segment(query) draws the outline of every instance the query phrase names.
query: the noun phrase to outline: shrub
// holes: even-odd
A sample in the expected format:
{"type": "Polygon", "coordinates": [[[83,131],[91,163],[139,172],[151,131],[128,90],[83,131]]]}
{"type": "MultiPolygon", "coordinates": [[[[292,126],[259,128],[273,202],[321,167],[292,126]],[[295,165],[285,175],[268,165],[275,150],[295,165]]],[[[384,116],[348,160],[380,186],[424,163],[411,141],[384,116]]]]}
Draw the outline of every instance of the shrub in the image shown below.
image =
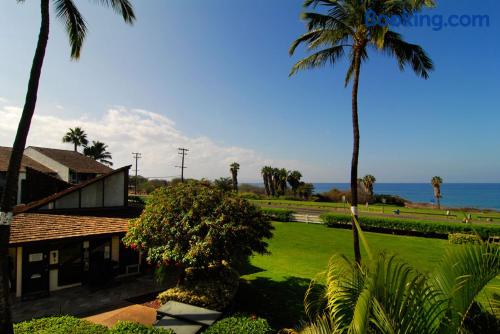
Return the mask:
{"type": "Polygon", "coordinates": [[[271,237],[273,228],[270,222],[266,220],[258,208],[246,200],[233,193],[226,193],[205,182],[190,181],[185,183],[180,183],[157,189],[148,200],[145,208],[139,218],[130,222],[128,232],[124,239],[124,243],[130,247],[140,249],[146,253],[148,262],[160,265],[175,264],[182,268],[191,267],[207,267],[213,264],[219,264],[223,261],[231,262],[240,261],[255,252],[262,254],[267,253],[267,244],[265,239],[271,237]]]}
{"type": "MultiPolygon", "coordinates": [[[[461,223],[445,222],[429,222],[417,220],[377,217],[369,217],[361,216],[358,221],[363,225],[363,229],[367,231],[376,231],[381,230],[412,234],[424,235],[424,236],[433,234],[446,236],[451,233],[476,232],[484,239],[488,239],[489,235],[496,235],[500,234],[500,225],[474,224],[475,225],[461,223]]],[[[346,225],[351,225],[351,215],[332,213],[327,213],[320,216],[321,220],[331,227],[346,225]]]]}
{"type": "Polygon", "coordinates": [[[292,216],[294,213],[294,211],[285,209],[277,208],[261,208],[261,211],[266,218],[270,220],[273,220],[283,222],[288,222],[292,221],[292,216]]]}
{"type": "Polygon", "coordinates": [[[170,300],[217,310],[223,310],[230,304],[236,294],[239,282],[239,276],[237,272],[226,266],[213,266],[206,270],[200,269],[188,269],[186,273],[186,279],[184,284],[167,290],[161,293],[158,297],[163,304],[170,300]]]}
{"type": "Polygon", "coordinates": [[[264,196],[255,193],[249,192],[241,192],[241,189],[239,195],[239,196],[248,200],[259,200],[263,198],[264,196]]]}
{"type": "Polygon", "coordinates": [[[88,321],[69,316],[60,316],[58,317],[49,317],[32,320],[14,324],[14,333],[17,334],[108,334],[109,332],[108,328],[101,325],[94,324],[88,321]]]}
{"type": "Polygon", "coordinates": [[[203,334],[269,334],[273,332],[272,328],[268,324],[267,320],[260,318],[250,316],[240,315],[236,315],[223,319],[217,322],[212,326],[203,332],[203,334]]]}
{"type": "Polygon", "coordinates": [[[152,327],[143,325],[144,324],[135,323],[127,321],[118,321],[110,330],[110,334],[176,334],[171,330],[164,329],[152,327]]]}
{"type": "Polygon", "coordinates": [[[453,244],[468,244],[472,243],[472,244],[481,242],[481,238],[477,235],[476,234],[464,233],[450,233],[448,236],[448,241],[453,244]]]}

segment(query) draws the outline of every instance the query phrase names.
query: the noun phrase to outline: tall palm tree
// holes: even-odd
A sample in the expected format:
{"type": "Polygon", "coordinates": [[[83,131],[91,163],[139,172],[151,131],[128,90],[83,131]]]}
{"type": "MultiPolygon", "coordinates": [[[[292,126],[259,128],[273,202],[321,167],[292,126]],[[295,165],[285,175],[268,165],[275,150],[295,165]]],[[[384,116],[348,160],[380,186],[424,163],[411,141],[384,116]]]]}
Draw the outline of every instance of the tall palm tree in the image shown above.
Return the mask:
{"type": "Polygon", "coordinates": [[[486,243],[479,245],[470,245],[450,246],[434,272],[429,275],[422,274],[397,258],[383,253],[364,266],[351,263],[345,256],[332,256],[326,275],[326,284],[313,282],[310,286],[306,295],[306,312],[311,321],[300,333],[305,334],[334,333],[402,333],[414,334],[427,333],[433,334],[466,333],[465,325],[474,300],[488,283],[500,273],[500,247],[486,243]]]}
{"type": "Polygon", "coordinates": [[[363,185],[365,189],[372,198],[374,196],[374,192],[373,188],[376,181],[376,179],[373,175],[367,174],[369,175],[364,176],[362,180],[363,185]]]}
{"type": "Polygon", "coordinates": [[[230,170],[232,177],[233,190],[236,192],[238,192],[238,181],[237,176],[238,178],[238,172],[240,168],[240,167],[239,163],[235,162],[233,162],[230,166],[230,170]]]}
{"type": "Polygon", "coordinates": [[[70,128],[68,132],[64,135],[62,139],[63,143],[73,143],[74,145],[74,151],[77,152],[78,147],[81,146],[85,147],[88,144],[87,135],[84,130],[83,130],[79,127],[75,127],[74,129],[70,128]]]}
{"type": "Polygon", "coordinates": [[[431,179],[431,183],[434,191],[434,195],[438,209],[440,209],[440,200],[442,197],[441,190],[441,186],[443,182],[442,178],[438,176],[435,176],[431,179]]]}
{"type": "Polygon", "coordinates": [[[280,191],[279,181],[280,177],[280,170],[277,168],[272,168],[272,174],[271,172],[272,177],[271,190],[272,196],[279,195],[280,191]]]}
{"type": "Polygon", "coordinates": [[[271,195],[270,184],[270,179],[269,181],[270,175],[272,168],[273,167],[265,166],[261,169],[261,176],[262,174],[265,189],[266,195],[269,196],[271,195]]]}
{"type": "Polygon", "coordinates": [[[113,166],[113,163],[109,160],[113,159],[111,153],[107,151],[108,147],[107,145],[99,141],[92,141],[92,145],[84,148],[84,155],[93,158],[93,159],[109,166],[113,166]]]}
{"type": "Polygon", "coordinates": [[[300,186],[300,181],[302,177],[302,174],[298,171],[295,170],[290,172],[287,180],[290,185],[295,196],[296,196],[298,187],[300,186]]]}
{"type": "MultiPolygon", "coordinates": [[[[20,165],[37,99],[38,88],[49,35],[50,18],[49,3],[54,4],[57,17],[64,22],[69,39],[72,59],[78,59],[87,32],[86,23],[76,6],[73,0],[40,0],[41,22],[37,44],[32,64],[24,106],[14,142],[7,173],[6,182],[0,208],[0,262],[1,266],[0,270],[0,334],[13,333],[12,321],[9,301],[8,274],[7,261],[10,230],[10,224],[12,220],[12,210],[15,203],[15,195],[18,183],[20,165]]],[[[125,22],[132,24],[136,18],[130,0],[101,0],[96,2],[109,7],[122,16],[125,22]]],[[[25,0],[17,0],[21,3],[25,0]]]]}
{"type": "Polygon", "coordinates": [[[288,172],[286,169],[282,168],[280,169],[279,170],[279,178],[278,176],[279,189],[280,195],[285,195],[287,187],[288,172]]]}
{"type": "MultiPolygon", "coordinates": [[[[325,9],[325,13],[315,12],[304,12],[301,17],[307,22],[307,32],[292,43],[289,52],[292,56],[300,44],[306,44],[308,49],[314,53],[299,61],[291,69],[290,77],[301,70],[317,68],[330,64],[334,66],[341,62],[342,57],[346,56],[349,66],[345,79],[346,87],[352,79],[352,113],[353,135],[353,150],[351,168],[351,210],[357,218],[358,193],[357,188],[359,147],[358,96],[358,91],[361,67],[368,59],[368,51],[373,50],[382,52],[396,58],[400,69],[403,70],[406,65],[410,65],[416,74],[426,79],[433,68],[433,64],[431,60],[420,46],[405,42],[400,34],[392,31],[390,27],[368,24],[365,20],[367,10],[372,10],[379,15],[385,15],[389,17],[411,14],[425,6],[433,6],[433,0],[407,0],[391,1],[369,0],[305,0],[303,5],[307,8],[311,7],[316,8],[319,4],[325,9]]],[[[356,261],[360,262],[359,238],[353,223],[354,250],[356,261]]]]}

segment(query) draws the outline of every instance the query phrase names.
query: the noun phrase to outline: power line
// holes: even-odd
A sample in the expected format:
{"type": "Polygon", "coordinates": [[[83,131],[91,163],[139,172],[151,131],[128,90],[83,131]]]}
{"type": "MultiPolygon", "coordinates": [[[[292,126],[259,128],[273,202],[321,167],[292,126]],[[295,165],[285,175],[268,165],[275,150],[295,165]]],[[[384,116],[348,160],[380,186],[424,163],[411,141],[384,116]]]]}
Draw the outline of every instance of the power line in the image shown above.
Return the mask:
{"type": "Polygon", "coordinates": [[[134,191],[134,192],[137,196],[138,177],[138,160],[142,157],[141,153],[139,153],[133,152],[132,154],[135,160],[135,171],[134,169],[135,174],[134,191]]]}
{"type": "Polygon", "coordinates": [[[189,150],[185,148],[178,148],[178,154],[182,156],[181,165],[182,166],[175,166],[176,168],[180,168],[181,170],[181,182],[184,182],[184,169],[188,167],[185,166],[185,157],[187,154],[187,153],[189,150]]]}

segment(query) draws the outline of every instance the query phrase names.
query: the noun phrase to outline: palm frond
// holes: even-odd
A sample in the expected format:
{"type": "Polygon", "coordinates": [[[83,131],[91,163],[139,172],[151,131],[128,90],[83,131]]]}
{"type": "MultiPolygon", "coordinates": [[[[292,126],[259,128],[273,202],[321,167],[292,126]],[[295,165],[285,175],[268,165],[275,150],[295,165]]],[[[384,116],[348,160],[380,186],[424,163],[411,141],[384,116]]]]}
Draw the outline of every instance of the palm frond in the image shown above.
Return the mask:
{"type": "Polygon", "coordinates": [[[294,65],[291,70],[290,75],[291,76],[295,74],[300,70],[316,68],[322,67],[329,63],[333,66],[337,61],[344,53],[344,46],[335,46],[330,48],[319,51],[301,60],[294,65]]]}
{"type": "Polygon", "coordinates": [[[133,7],[129,0],[98,0],[101,4],[112,8],[119,14],[120,14],[126,23],[133,24],[136,18],[134,12],[133,7]]]}
{"type": "Polygon", "coordinates": [[[64,22],[68,35],[71,48],[71,59],[77,59],[80,57],[80,53],[86,34],[87,30],[86,23],[78,9],[75,5],[72,0],[55,0],[56,16],[64,22]]]}

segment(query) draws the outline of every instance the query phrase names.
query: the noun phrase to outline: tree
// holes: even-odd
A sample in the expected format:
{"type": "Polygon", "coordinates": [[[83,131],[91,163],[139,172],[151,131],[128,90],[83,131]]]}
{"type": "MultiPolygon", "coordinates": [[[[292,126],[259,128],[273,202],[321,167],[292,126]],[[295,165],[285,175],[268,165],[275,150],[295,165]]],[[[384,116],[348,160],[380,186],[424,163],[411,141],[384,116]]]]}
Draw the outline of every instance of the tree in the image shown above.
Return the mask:
{"type": "MultiPolygon", "coordinates": [[[[40,78],[49,35],[50,17],[49,5],[51,0],[40,0],[41,22],[37,44],[32,64],[25,101],[14,142],[7,173],[5,188],[1,202],[0,215],[0,263],[2,267],[0,273],[0,334],[13,333],[12,320],[10,309],[8,279],[8,247],[13,207],[15,203],[15,196],[17,189],[19,174],[19,170],[31,122],[35,109],[40,78]]],[[[71,48],[71,59],[79,59],[82,46],[85,39],[87,29],[85,21],[72,0],[52,0],[55,6],[57,17],[62,20],[65,25],[71,48]]],[[[95,2],[110,7],[122,16],[125,22],[132,24],[136,18],[129,0],[102,0],[95,2]]]]}
{"type": "Polygon", "coordinates": [[[294,170],[296,171],[291,171],[288,175],[288,176],[287,180],[290,185],[295,196],[297,195],[297,190],[300,184],[300,181],[302,177],[302,174],[298,171],[294,170]]]}
{"type": "Polygon", "coordinates": [[[450,247],[445,253],[440,263],[431,275],[420,273],[396,257],[382,253],[363,266],[352,263],[344,256],[335,256],[331,259],[326,275],[326,283],[313,282],[308,289],[305,300],[307,315],[311,321],[300,333],[306,334],[327,333],[406,333],[410,334],[431,333],[469,333],[470,328],[466,328],[474,304],[474,300],[488,283],[500,273],[500,247],[484,243],[479,245],[469,245],[450,247]]]}
{"type": "Polygon", "coordinates": [[[279,169],[275,168],[272,168],[272,169],[270,172],[271,195],[274,196],[279,195],[279,169]]]}
{"type": "Polygon", "coordinates": [[[77,148],[80,146],[86,147],[87,143],[88,145],[87,135],[84,130],[83,130],[79,127],[75,127],[74,129],[70,128],[68,132],[66,133],[62,139],[63,143],[73,143],[74,145],[74,151],[77,152],[77,148]]]}
{"type": "Polygon", "coordinates": [[[279,195],[285,195],[287,187],[288,172],[286,169],[282,168],[278,170],[278,183],[279,195]]]}
{"type": "Polygon", "coordinates": [[[219,190],[225,192],[229,192],[233,190],[233,182],[231,178],[222,178],[221,176],[221,178],[214,180],[214,186],[219,190]]]}
{"type": "MultiPolygon", "coordinates": [[[[191,267],[205,268],[211,265],[217,265],[225,261],[229,264],[246,259],[254,252],[261,254],[267,253],[267,244],[264,239],[272,237],[272,225],[263,216],[258,208],[246,200],[238,196],[233,192],[224,192],[209,184],[192,181],[158,189],[153,193],[140,217],[130,223],[128,231],[124,241],[126,245],[142,250],[147,256],[147,261],[160,265],[167,265],[174,264],[184,269],[191,267]]],[[[184,282],[181,275],[180,283],[184,282]]]]}
{"type": "Polygon", "coordinates": [[[431,182],[434,192],[434,196],[436,200],[436,204],[438,208],[439,210],[440,208],[440,200],[442,197],[441,190],[441,186],[443,182],[442,178],[438,176],[434,176],[431,180],[431,182]]]}
{"type": "MultiPolygon", "coordinates": [[[[358,91],[361,67],[368,59],[368,50],[377,50],[396,58],[400,69],[404,69],[406,65],[410,65],[416,74],[426,79],[433,68],[433,64],[431,60],[420,46],[405,42],[401,35],[391,30],[390,26],[383,26],[375,24],[367,24],[366,19],[369,9],[378,15],[384,15],[388,17],[410,15],[425,6],[433,5],[433,0],[412,0],[390,1],[364,0],[305,0],[303,5],[307,8],[321,5],[326,9],[326,13],[314,12],[304,12],[301,17],[307,22],[307,32],[292,43],[289,52],[292,56],[300,44],[307,44],[307,48],[315,53],[299,61],[291,69],[290,77],[301,70],[323,67],[328,64],[337,65],[345,55],[349,64],[345,80],[346,87],[352,79],[352,112],[353,134],[353,150],[351,168],[351,209],[354,214],[353,218],[357,218],[358,192],[357,187],[359,150],[358,91]]],[[[361,262],[361,255],[359,247],[359,238],[353,223],[353,239],[356,262],[361,262]]]]}
{"type": "Polygon", "coordinates": [[[297,189],[299,196],[303,199],[307,200],[311,198],[314,192],[314,185],[310,183],[308,183],[300,182],[298,189],[297,189]]]}
{"type": "Polygon", "coordinates": [[[269,196],[271,195],[271,186],[272,180],[271,175],[272,171],[272,167],[266,166],[261,169],[261,176],[262,174],[265,189],[266,195],[269,196]]]}
{"type": "Polygon", "coordinates": [[[364,176],[362,180],[363,185],[366,191],[367,193],[368,191],[369,196],[373,198],[374,194],[374,192],[373,187],[376,181],[376,179],[373,175],[367,174],[369,175],[364,176]]]}
{"type": "Polygon", "coordinates": [[[237,176],[238,178],[238,173],[240,166],[237,162],[233,162],[230,166],[230,173],[231,171],[233,190],[236,192],[238,192],[238,181],[237,176]]]}
{"type": "Polygon", "coordinates": [[[92,145],[84,148],[84,155],[93,158],[93,159],[109,166],[113,166],[113,164],[110,160],[112,159],[111,153],[107,151],[108,147],[107,145],[99,141],[92,141],[92,145]]]}

